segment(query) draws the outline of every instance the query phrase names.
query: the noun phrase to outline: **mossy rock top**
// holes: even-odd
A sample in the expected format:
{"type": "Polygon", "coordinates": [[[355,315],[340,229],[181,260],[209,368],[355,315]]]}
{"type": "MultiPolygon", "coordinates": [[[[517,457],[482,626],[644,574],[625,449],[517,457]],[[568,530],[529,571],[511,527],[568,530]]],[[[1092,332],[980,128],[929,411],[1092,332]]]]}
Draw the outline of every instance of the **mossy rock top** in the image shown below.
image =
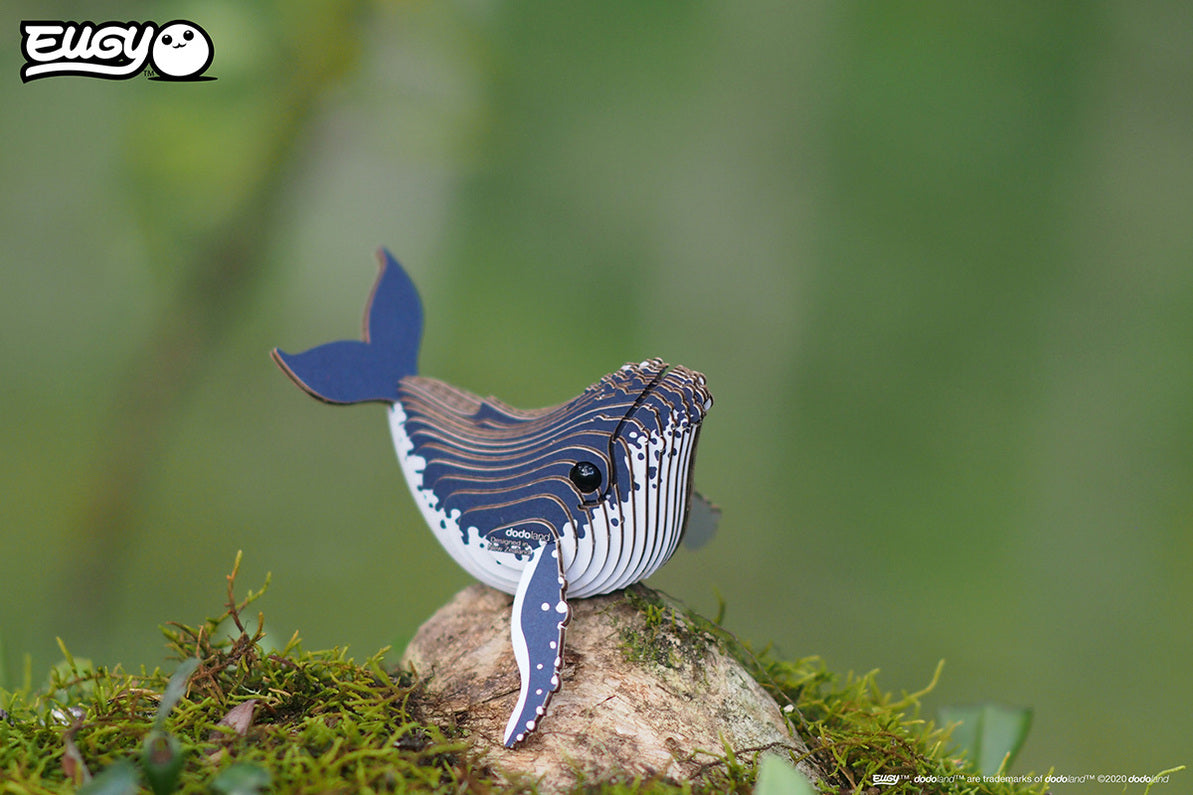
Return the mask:
{"type": "Polygon", "coordinates": [[[796,755],[809,777],[819,778],[819,772],[805,760],[809,753],[773,699],[714,637],[687,624],[679,607],[639,584],[624,592],[574,601],[566,638],[562,682],[537,730],[515,749],[503,748],[502,739],[507,719],[518,694],[518,673],[509,639],[511,597],[482,585],[466,587],[421,627],[403,658],[425,684],[420,702],[437,723],[455,722],[494,768],[513,781],[531,781],[544,792],[564,791],[586,782],[651,778],[725,786],[724,758],[727,751],[749,757],[766,750],[796,755]]]}

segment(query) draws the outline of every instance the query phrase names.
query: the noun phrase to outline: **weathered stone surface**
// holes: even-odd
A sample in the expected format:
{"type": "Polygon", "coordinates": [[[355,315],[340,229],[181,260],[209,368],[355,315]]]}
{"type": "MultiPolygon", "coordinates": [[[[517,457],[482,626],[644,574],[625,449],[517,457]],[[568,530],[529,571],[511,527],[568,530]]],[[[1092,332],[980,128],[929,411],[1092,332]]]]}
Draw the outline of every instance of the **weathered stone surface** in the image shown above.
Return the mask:
{"type": "MultiPolygon", "coordinates": [[[[764,750],[806,752],[802,741],[795,737],[777,704],[732,657],[719,648],[715,638],[683,621],[679,606],[638,584],[635,592],[662,605],[648,618],[621,593],[571,602],[572,618],[567,630],[562,681],[539,728],[513,751],[501,745],[505,726],[518,694],[519,681],[509,637],[512,597],[477,583],[463,590],[421,627],[403,657],[425,681],[427,716],[461,726],[493,765],[510,777],[527,776],[539,781],[544,792],[565,789],[581,778],[589,781],[614,775],[663,776],[679,781],[706,776],[726,745],[745,756],[764,750]]],[[[812,779],[818,775],[807,765],[800,767],[812,779]]]]}

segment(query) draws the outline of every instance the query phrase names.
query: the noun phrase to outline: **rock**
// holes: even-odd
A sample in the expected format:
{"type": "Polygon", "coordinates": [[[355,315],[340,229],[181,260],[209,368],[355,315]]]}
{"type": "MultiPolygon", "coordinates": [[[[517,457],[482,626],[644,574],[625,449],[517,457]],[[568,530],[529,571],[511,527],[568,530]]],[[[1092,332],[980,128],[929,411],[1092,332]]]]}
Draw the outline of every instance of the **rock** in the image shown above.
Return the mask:
{"type": "MultiPolygon", "coordinates": [[[[419,629],[402,659],[423,681],[425,718],[463,729],[486,761],[510,779],[534,778],[543,792],[561,791],[582,781],[659,776],[678,781],[705,780],[716,771],[727,744],[740,757],[750,758],[765,750],[806,754],[806,746],[794,733],[775,701],[711,634],[689,623],[682,606],[639,584],[610,595],[571,601],[572,616],[566,635],[562,683],[538,729],[514,750],[502,745],[503,733],[519,691],[518,673],[509,638],[512,597],[478,583],[462,590],[419,629]]],[[[808,764],[799,767],[811,780],[820,777],[808,764]]]]}

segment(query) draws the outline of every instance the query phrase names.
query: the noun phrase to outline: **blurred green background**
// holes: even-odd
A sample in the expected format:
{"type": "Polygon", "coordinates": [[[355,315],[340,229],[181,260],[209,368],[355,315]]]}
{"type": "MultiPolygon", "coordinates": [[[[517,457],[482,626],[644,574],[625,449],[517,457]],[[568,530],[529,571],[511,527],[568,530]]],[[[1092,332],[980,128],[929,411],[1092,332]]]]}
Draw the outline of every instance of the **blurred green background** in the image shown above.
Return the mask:
{"type": "Polygon", "coordinates": [[[76,654],[129,668],[163,662],[158,624],[217,614],[235,551],[245,550],[241,588],[274,581],[261,606],[275,635],[300,631],[308,648],[348,644],[358,656],[407,641],[419,623],[468,581],[424,529],[395,463],[382,408],[331,409],[301,395],[266,356],[357,334],[379,244],[390,247],[419,283],[427,311],[422,371],[527,408],[563,401],[623,362],[655,355],[705,371],[717,401],[703,433],[696,486],[725,508],[719,535],[702,551],[683,550],[650,582],[710,614],[724,594],[729,628],[792,657],[820,654],[838,671],[880,669],[887,688],[917,690],[945,657],[944,677],[928,706],[992,699],[1035,708],[1035,723],[1017,770],[1146,775],[1191,760],[1193,545],[1193,13],[1186,4],[986,4],[602,3],[581,8],[540,2],[5,3],[0,13],[0,412],[1,641],[10,684],[30,654],[36,678],[57,657],[56,635],[76,654]],[[61,77],[21,84],[20,19],[175,20],[198,22],[215,40],[214,81],[186,84],[61,77]]]}

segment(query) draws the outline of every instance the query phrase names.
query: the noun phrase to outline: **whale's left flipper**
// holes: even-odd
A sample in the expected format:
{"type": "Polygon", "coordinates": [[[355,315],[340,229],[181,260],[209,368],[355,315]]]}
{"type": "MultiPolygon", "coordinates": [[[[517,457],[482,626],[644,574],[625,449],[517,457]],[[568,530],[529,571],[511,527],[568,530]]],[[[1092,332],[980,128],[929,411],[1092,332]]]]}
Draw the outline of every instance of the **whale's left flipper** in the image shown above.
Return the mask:
{"type": "Polygon", "coordinates": [[[523,572],[514,601],[511,628],[512,643],[521,678],[519,699],[507,724],[504,745],[511,748],[535,728],[545,713],[548,702],[560,684],[565,627],[571,615],[565,599],[566,585],[556,540],[552,537],[536,549],[523,572]]]}
{"type": "Polygon", "coordinates": [[[375,401],[394,403],[398,401],[398,382],[404,377],[415,373],[423,323],[422,305],[416,289],[406,272],[386,249],[377,251],[381,268],[365,310],[363,341],[338,341],[325,344],[297,354],[287,354],[275,348],[272,353],[274,360],[295,383],[314,397],[330,403],[345,404],[375,401]]]}

